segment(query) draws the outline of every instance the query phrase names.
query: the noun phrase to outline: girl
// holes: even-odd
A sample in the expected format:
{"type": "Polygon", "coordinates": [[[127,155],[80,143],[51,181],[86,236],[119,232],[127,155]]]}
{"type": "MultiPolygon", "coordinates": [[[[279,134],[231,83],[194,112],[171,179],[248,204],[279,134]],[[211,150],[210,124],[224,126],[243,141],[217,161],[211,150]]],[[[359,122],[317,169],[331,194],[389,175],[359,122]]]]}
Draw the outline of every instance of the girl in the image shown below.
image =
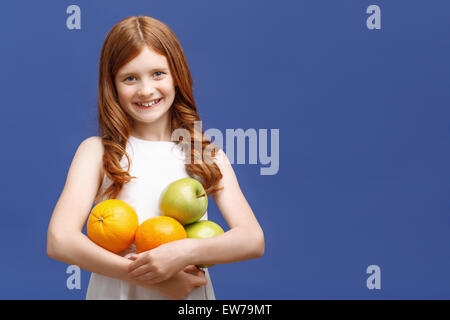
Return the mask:
{"type": "MultiPolygon", "coordinates": [[[[213,288],[207,271],[200,270],[194,265],[226,263],[261,257],[264,251],[264,238],[263,233],[250,207],[241,191],[231,164],[223,151],[201,152],[215,146],[201,133],[201,151],[195,148],[194,121],[200,121],[192,93],[192,78],[182,49],[174,33],[165,24],[153,18],[141,16],[125,18],[114,26],[108,34],[102,47],[99,66],[98,103],[100,137],[94,136],[86,139],[79,146],[69,169],[65,185],[53,212],[47,234],[47,252],[50,257],[71,264],[77,265],[92,272],[87,292],[86,299],[215,299],[213,288]],[[136,254],[134,245],[119,254],[114,254],[97,245],[81,232],[93,204],[106,199],[115,198],[124,200],[136,210],[140,223],[153,216],[158,216],[158,197],[166,186],[175,180],[186,177],[192,177],[202,182],[207,194],[212,196],[231,230],[210,239],[184,239],[168,243],[146,252],[136,254]],[[182,129],[189,131],[191,139],[172,141],[172,131],[182,129]]],[[[202,219],[208,219],[206,213],[202,219]]]]}

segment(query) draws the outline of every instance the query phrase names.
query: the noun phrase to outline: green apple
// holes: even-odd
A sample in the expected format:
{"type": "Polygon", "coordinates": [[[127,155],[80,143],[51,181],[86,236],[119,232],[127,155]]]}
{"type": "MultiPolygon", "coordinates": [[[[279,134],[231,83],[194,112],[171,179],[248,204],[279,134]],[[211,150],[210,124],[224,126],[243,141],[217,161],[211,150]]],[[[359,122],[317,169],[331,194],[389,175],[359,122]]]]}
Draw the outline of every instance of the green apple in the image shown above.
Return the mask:
{"type": "Polygon", "coordinates": [[[202,185],[198,180],[191,178],[182,178],[172,183],[163,191],[161,195],[159,207],[163,215],[172,217],[179,221],[183,225],[192,223],[199,220],[206,212],[208,204],[208,197],[202,185]]]}
{"type": "MultiPolygon", "coordinates": [[[[211,221],[207,220],[201,220],[185,226],[186,233],[188,238],[195,238],[199,239],[210,238],[224,233],[224,230],[217,224],[211,221]]],[[[198,267],[205,268],[209,268],[215,264],[205,265],[197,265],[198,267]]]]}

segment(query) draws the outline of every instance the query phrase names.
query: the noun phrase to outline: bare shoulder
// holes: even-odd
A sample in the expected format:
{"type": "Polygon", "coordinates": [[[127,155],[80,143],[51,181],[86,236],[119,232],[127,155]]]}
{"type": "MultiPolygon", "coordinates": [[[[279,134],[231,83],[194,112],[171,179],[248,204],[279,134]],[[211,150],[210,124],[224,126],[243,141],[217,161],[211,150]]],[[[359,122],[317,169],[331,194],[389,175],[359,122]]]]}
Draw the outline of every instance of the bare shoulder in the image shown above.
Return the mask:
{"type": "Polygon", "coordinates": [[[103,155],[104,149],[101,137],[95,136],[91,136],[82,141],[78,147],[72,162],[72,166],[77,172],[77,176],[81,173],[80,170],[84,170],[91,174],[91,179],[97,177],[98,177],[100,182],[103,177],[103,155]]]}
{"type": "Polygon", "coordinates": [[[78,147],[73,158],[69,169],[64,187],[55,207],[52,217],[49,230],[53,232],[59,233],[67,228],[74,228],[81,230],[96,196],[103,178],[102,169],[103,149],[102,142],[100,137],[92,136],[82,141],[78,147]]]}
{"type": "MultiPolygon", "coordinates": [[[[220,188],[226,188],[230,189],[231,188],[236,189],[236,188],[240,190],[239,186],[238,181],[233,168],[225,152],[219,147],[217,153],[216,151],[215,161],[222,175],[222,179],[219,181],[218,186],[220,188]]],[[[219,200],[221,195],[224,193],[224,190],[221,190],[216,193],[215,200],[219,200]]]]}
{"type": "Polygon", "coordinates": [[[227,223],[232,228],[241,224],[252,225],[259,229],[257,221],[250,206],[249,205],[241,189],[234,170],[225,152],[221,149],[218,150],[216,158],[216,162],[222,174],[222,179],[218,182],[218,187],[223,189],[214,193],[213,198],[227,223]]]}
{"type": "Polygon", "coordinates": [[[98,155],[102,156],[103,154],[103,149],[102,138],[98,136],[91,136],[82,141],[78,148],[78,149],[93,155],[93,156],[98,155]]]}
{"type": "Polygon", "coordinates": [[[229,165],[230,167],[231,165],[231,164],[226,154],[223,150],[222,148],[217,147],[218,151],[216,153],[215,161],[216,163],[219,167],[221,169],[229,165]]]}

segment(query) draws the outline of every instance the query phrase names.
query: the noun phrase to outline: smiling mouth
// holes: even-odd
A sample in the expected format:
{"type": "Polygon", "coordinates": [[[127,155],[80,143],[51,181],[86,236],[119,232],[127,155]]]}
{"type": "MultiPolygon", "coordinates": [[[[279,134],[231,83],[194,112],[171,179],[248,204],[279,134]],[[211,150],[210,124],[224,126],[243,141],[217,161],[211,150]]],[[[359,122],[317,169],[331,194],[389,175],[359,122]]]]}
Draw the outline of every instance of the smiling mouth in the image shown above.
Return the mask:
{"type": "Polygon", "coordinates": [[[134,105],[141,109],[148,109],[150,108],[158,105],[162,99],[163,98],[159,98],[159,99],[152,100],[151,102],[145,103],[139,103],[135,102],[134,105]]]}

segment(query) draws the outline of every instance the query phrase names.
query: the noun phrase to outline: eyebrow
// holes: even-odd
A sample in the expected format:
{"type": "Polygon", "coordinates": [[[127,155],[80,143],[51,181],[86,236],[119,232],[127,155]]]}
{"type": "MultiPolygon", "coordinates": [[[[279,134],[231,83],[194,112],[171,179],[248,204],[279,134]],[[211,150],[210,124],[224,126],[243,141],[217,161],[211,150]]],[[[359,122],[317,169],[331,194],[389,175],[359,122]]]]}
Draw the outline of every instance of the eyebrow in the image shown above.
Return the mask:
{"type": "MultiPolygon", "coordinates": [[[[134,74],[140,74],[140,72],[128,71],[127,72],[119,73],[118,76],[121,77],[122,77],[134,74]]],[[[168,69],[164,67],[160,67],[158,68],[154,68],[150,70],[148,70],[152,73],[156,71],[161,71],[168,72],[168,69]]]]}

